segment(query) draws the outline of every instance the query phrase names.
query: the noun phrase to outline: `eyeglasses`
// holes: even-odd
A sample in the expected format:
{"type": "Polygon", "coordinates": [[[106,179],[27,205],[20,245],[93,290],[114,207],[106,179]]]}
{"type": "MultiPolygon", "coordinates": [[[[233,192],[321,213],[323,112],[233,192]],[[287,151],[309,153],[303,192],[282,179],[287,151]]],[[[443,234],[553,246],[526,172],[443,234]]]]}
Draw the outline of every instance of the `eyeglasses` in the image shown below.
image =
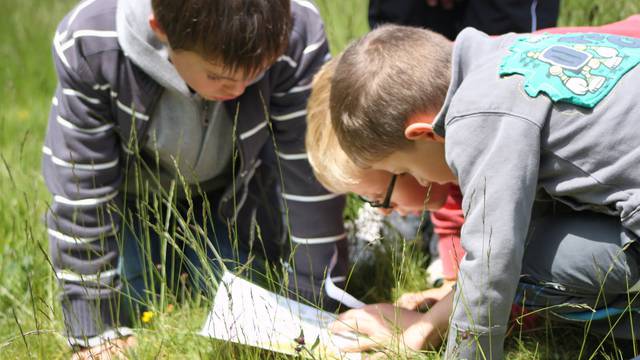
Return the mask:
{"type": "Polygon", "coordinates": [[[390,203],[392,194],[396,183],[397,175],[393,174],[387,189],[383,202],[375,201],[370,200],[363,196],[359,196],[359,199],[371,205],[372,207],[376,208],[391,209],[390,203]]]}

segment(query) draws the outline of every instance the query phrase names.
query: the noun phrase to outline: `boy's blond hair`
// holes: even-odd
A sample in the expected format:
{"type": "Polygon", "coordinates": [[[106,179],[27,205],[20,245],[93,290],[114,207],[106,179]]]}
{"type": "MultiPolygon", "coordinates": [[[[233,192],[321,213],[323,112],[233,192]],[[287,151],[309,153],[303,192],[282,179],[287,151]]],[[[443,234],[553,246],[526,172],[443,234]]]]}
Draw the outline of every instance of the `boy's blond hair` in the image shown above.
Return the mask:
{"type": "Polygon", "coordinates": [[[386,25],[376,29],[348,46],[341,56],[333,74],[330,99],[331,115],[334,130],[343,149],[354,162],[362,167],[368,167],[372,163],[383,159],[394,152],[409,148],[414,143],[404,138],[405,121],[410,117],[419,113],[437,113],[444,102],[450,81],[450,76],[452,43],[441,35],[428,30],[402,26],[386,25]]]}
{"type": "Polygon", "coordinates": [[[347,192],[350,187],[358,183],[364,176],[363,171],[352,162],[341,148],[331,122],[329,105],[331,82],[337,59],[332,59],[323,66],[313,79],[312,88],[307,107],[307,120],[306,149],[310,163],[316,177],[322,185],[330,191],[337,193],[347,192]]]}

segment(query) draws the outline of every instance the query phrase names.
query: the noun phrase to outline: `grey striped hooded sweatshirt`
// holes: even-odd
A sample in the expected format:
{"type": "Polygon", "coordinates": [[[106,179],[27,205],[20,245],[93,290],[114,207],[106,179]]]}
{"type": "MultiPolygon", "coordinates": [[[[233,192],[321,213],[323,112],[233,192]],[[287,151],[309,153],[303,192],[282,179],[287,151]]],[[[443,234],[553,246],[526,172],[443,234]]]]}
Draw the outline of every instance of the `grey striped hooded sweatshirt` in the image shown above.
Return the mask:
{"type": "MultiPolygon", "coordinates": [[[[119,253],[116,237],[122,223],[117,209],[123,198],[122,185],[127,164],[147,144],[149,124],[154,120],[154,111],[164,88],[140,69],[119,44],[116,26],[117,0],[88,0],[77,5],[60,23],[53,39],[53,56],[58,82],[52,104],[43,151],[43,176],[53,199],[46,217],[52,263],[63,292],[61,301],[70,344],[93,345],[95,340],[125,335],[129,330],[118,326],[113,304],[121,282],[118,271],[119,253]]],[[[249,86],[241,97],[223,104],[234,122],[234,134],[240,161],[235,181],[229,181],[217,212],[226,219],[237,220],[239,231],[247,231],[254,205],[247,193],[256,170],[278,161],[283,180],[281,195],[287,208],[291,242],[295,246],[294,269],[298,293],[309,299],[316,295],[335,249],[344,245],[342,213],[345,198],[328,193],[313,177],[304,148],[304,136],[306,129],[306,104],[312,76],[328,57],[328,47],[322,22],[316,8],[309,1],[293,0],[292,5],[293,28],[286,52],[267,70],[259,81],[249,86]],[[269,153],[272,136],[278,151],[269,153]]],[[[332,274],[343,275],[346,268],[342,260],[332,274]]]]}

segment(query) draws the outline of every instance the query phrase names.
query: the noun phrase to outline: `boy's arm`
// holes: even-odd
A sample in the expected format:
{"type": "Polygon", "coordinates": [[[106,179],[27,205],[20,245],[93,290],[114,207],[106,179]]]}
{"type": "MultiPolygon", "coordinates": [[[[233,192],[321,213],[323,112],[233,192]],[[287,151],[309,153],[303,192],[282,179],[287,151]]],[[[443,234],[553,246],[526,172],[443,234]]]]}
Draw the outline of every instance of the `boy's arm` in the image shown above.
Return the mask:
{"type": "Polygon", "coordinates": [[[439,346],[444,338],[452,308],[453,294],[449,293],[435,304],[426,314],[396,307],[391,304],[370,304],[358,309],[353,309],[339,315],[336,321],[330,324],[328,328],[331,332],[339,334],[348,334],[352,336],[354,332],[360,333],[357,340],[345,342],[341,345],[340,350],[348,352],[360,352],[383,348],[388,350],[373,358],[381,357],[384,353],[385,358],[389,357],[389,349],[394,354],[410,354],[425,348],[434,348],[439,346]],[[393,343],[395,335],[400,335],[399,343],[393,343]]]}
{"type": "Polygon", "coordinates": [[[413,310],[420,310],[425,308],[429,308],[449,294],[453,292],[453,287],[455,284],[455,280],[451,280],[445,279],[440,287],[414,292],[408,292],[401,295],[395,303],[395,306],[406,309],[413,310]]]}
{"type": "Polygon", "coordinates": [[[96,80],[81,53],[70,39],[63,39],[60,28],[54,40],[53,58],[58,79],[58,83],[53,100],[43,150],[43,161],[42,166],[44,179],[53,199],[45,218],[49,237],[51,262],[63,292],[61,299],[66,331],[71,345],[91,346],[103,340],[131,334],[129,329],[116,327],[117,318],[116,291],[120,286],[118,267],[118,247],[114,236],[119,228],[119,218],[108,208],[119,199],[119,189],[121,180],[120,143],[114,131],[111,120],[109,87],[96,80]]]}
{"type": "Polygon", "coordinates": [[[537,185],[540,150],[540,129],[534,124],[524,119],[507,114],[478,114],[451,119],[446,128],[447,160],[457,177],[464,195],[463,204],[465,219],[461,241],[466,253],[460,265],[446,353],[446,359],[503,358],[503,344],[509,313],[520,274],[526,236],[537,185]]]}
{"type": "MultiPolygon", "coordinates": [[[[321,296],[320,285],[325,276],[334,252],[338,251],[338,261],[331,274],[333,278],[342,277],[346,274],[347,255],[342,213],[345,201],[343,196],[331,194],[318,183],[308,162],[304,142],[306,130],[306,107],[313,76],[330,56],[323,25],[317,9],[298,5],[292,1],[294,17],[294,29],[291,35],[289,48],[274,68],[273,93],[270,102],[270,115],[274,133],[278,164],[282,172],[282,191],[287,213],[294,262],[295,278],[290,278],[290,288],[309,300],[318,300],[321,296]]],[[[325,297],[324,304],[331,308],[331,302],[325,297]]],[[[345,278],[339,278],[333,281],[340,282],[345,278]]]]}
{"type": "Polygon", "coordinates": [[[427,349],[438,348],[446,336],[448,322],[452,312],[453,294],[451,291],[445,296],[434,304],[432,308],[422,316],[420,320],[409,327],[403,332],[403,340],[406,345],[418,350],[426,348],[427,349]]]}

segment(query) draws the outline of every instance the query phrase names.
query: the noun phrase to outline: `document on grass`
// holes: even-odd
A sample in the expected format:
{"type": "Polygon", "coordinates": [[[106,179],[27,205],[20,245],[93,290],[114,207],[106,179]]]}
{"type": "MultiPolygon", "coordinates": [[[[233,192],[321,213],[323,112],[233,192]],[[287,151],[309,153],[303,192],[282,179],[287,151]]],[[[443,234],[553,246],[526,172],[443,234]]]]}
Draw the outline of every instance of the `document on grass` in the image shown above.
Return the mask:
{"type": "Polygon", "coordinates": [[[341,353],[337,350],[340,344],[353,342],[357,337],[346,337],[330,333],[326,327],[337,318],[334,314],[312,307],[273,293],[227,272],[218,286],[213,307],[200,334],[212,338],[229,341],[287,354],[311,357],[310,352],[316,357],[335,359],[361,359],[361,355],[356,353],[341,353]],[[304,345],[300,347],[299,337],[302,332],[304,336],[304,345]]]}

